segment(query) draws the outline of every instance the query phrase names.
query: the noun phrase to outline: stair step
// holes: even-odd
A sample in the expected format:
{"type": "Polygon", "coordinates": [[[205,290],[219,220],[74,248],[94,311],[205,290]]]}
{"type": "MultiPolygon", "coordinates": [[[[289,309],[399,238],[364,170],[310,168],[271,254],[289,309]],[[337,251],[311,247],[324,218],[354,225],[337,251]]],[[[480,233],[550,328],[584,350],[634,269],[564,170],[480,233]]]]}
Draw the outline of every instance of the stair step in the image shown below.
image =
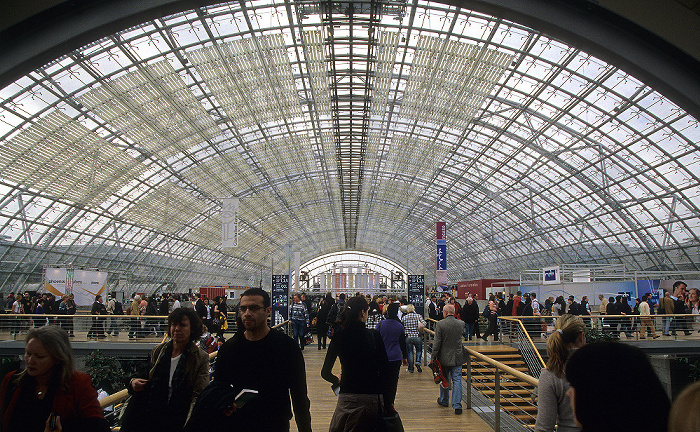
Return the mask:
{"type": "MultiPolygon", "coordinates": [[[[501,388],[519,388],[532,389],[535,387],[528,384],[522,383],[504,382],[500,383],[501,388]]],[[[482,388],[493,389],[493,383],[491,382],[486,383],[482,382],[473,382],[471,387],[478,388],[482,388]]]]}
{"type": "Polygon", "coordinates": [[[515,359],[521,359],[521,355],[517,352],[513,352],[515,353],[503,354],[489,354],[488,357],[494,359],[504,358],[515,359]]]}
{"type": "MultiPolygon", "coordinates": [[[[518,378],[509,374],[505,373],[501,375],[501,383],[508,382],[514,382],[522,385],[526,385],[526,383],[522,381],[518,378]]],[[[494,382],[494,375],[472,375],[472,382],[494,382]]],[[[463,376],[467,375],[463,373],[463,376]]]]}
{"type": "MultiPolygon", "coordinates": [[[[515,359],[513,360],[499,360],[500,363],[507,365],[525,365],[524,361],[520,359],[515,359]]],[[[487,367],[490,366],[488,363],[482,362],[475,360],[473,360],[473,364],[475,364],[479,366],[483,366],[487,367]]]]}
{"type": "MultiPolygon", "coordinates": [[[[472,368],[472,374],[478,374],[489,375],[493,376],[494,374],[494,369],[492,368],[472,368]]],[[[530,370],[526,367],[522,366],[513,367],[513,370],[514,369],[527,374],[530,370]]]]}
{"type": "Polygon", "coordinates": [[[538,407],[529,405],[525,406],[519,406],[501,405],[501,409],[509,413],[526,413],[535,414],[535,416],[537,412],[537,408],[538,407]]]}
{"type": "MultiPolygon", "coordinates": [[[[506,397],[511,396],[511,394],[522,396],[529,396],[533,394],[532,391],[525,389],[518,388],[514,389],[510,389],[506,390],[506,389],[501,390],[501,396],[506,397]]],[[[495,390],[481,390],[480,392],[485,395],[490,397],[495,395],[495,390]]]]}

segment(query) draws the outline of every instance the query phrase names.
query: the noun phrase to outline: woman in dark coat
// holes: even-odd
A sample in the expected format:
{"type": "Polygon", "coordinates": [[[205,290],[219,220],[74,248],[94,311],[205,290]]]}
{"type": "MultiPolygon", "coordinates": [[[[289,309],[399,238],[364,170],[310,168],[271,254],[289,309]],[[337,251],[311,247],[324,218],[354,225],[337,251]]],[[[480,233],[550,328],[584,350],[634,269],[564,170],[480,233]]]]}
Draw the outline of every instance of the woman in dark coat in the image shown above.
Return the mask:
{"type": "Polygon", "coordinates": [[[366,328],[368,309],[368,302],[363,296],[356,296],[349,299],[340,315],[340,327],[331,340],[320,375],[338,391],[338,399],[328,432],[363,432],[374,430],[379,419],[379,413],[383,411],[384,399],[387,393],[388,359],[382,338],[378,331],[366,328]],[[332,369],[338,357],[341,363],[341,377],[332,374],[332,369]]]}
{"type": "Polygon", "coordinates": [[[122,418],[121,432],[145,432],[162,431],[177,432],[182,430],[197,397],[209,382],[209,355],[194,344],[202,336],[203,324],[194,309],[182,307],[172,311],[168,317],[168,334],[172,339],[155,347],[151,354],[148,372],[132,379],[127,388],[132,397],[127,408],[127,412],[122,418]]]}
{"type": "Polygon", "coordinates": [[[331,294],[332,293],[328,293],[321,301],[317,315],[316,320],[316,326],[318,345],[318,349],[326,349],[327,338],[328,324],[326,323],[328,316],[329,311],[335,302],[331,294]]]}

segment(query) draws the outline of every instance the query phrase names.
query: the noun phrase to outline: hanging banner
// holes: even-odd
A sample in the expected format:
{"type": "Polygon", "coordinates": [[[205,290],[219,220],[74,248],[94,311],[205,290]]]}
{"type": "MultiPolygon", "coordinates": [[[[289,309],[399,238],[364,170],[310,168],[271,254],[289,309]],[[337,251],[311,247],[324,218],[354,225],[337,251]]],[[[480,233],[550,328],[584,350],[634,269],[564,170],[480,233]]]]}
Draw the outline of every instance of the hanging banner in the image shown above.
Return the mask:
{"type": "Polygon", "coordinates": [[[288,304],[289,292],[289,276],[285,274],[286,275],[272,275],[272,325],[279,325],[288,320],[289,316],[288,304]]]}
{"type": "Polygon", "coordinates": [[[553,266],[551,267],[547,267],[542,269],[543,273],[543,284],[557,284],[561,283],[560,266],[553,266]]]}
{"type": "Polygon", "coordinates": [[[436,225],[436,280],[437,290],[442,292],[447,290],[447,283],[446,272],[447,268],[446,247],[446,222],[438,222],[436,225]]]}
{"type": "Polygon", "coordinates": [[[425,294],[424,275],[408,275],[408,301],[415,306],[415,311],[418,315],[422,316],[424,315],[425,299],[425,294]]]}
{"type": "Polygon", "coordinates": [[[88,306],[93,304],[96,295],[102,295],[105,301],[104,296],[107,287],[108,273],[106,272],[79,270],[74,270],[73,273],[72,292],[77,306],[88,306]]]}
{"type": "Polygon", "coordinates": [[[66,292],[67,288],[67,283],[68,273],[67,269],[63,268],[47,268],[45,278],[45,290],[50,293],[54,295],[59,297],[63,296],[66,292]]]}
{"type": "Polygon", "coordinates": [[[238,224],[239,202],[239,198],[227,198],[222,200],[222,248],[233,248],[238,247],[238,224]]]}

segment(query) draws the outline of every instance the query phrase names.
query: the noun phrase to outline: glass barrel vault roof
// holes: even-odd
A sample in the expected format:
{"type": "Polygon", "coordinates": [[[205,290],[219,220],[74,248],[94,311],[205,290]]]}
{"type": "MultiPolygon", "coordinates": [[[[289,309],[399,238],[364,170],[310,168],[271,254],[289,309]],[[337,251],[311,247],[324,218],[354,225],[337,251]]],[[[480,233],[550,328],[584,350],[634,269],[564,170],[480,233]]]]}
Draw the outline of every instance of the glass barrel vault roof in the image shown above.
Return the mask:
{"type": "Polygon", "coordinates": [[[631,270],[700,270],[700,130],[698,120],[636,76],[540,31],[500,17],[438,3],[393,1],[339,3],[255,1],[217,4],[151,20],[95,41],[52,61],[0,89],[0,289],[7,291],[56,264],[100,268],[146,283],[211,284],[253,284],[290,250],[301,252],[302,263],[333,252],[362,251],[408,265],[409,273],[434,273],[435,221],[448,222],[449,280],[518,275],[521,270],[559,263],[622,264],[631,270]],[[241,198],[239,247],[223,250],[220,237],[220,199],[233,196],[241,198]]]}

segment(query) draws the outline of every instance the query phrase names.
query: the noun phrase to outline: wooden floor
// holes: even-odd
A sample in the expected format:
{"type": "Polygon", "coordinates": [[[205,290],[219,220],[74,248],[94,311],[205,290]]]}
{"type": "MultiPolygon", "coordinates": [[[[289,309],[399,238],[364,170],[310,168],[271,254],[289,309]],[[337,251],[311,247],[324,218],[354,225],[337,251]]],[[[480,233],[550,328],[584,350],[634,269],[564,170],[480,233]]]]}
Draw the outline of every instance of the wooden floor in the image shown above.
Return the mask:
{"type": "MultiPolygon", "coordinates": [[[[439,406],[436,401],[439,393],[438,386],[432,381],[432,375],[427,367],[423,367],[423,373],[408,374],[406,367],[402,367],[399,381],[395,407],[401,416],[406,432],[429,432],[486,432],[492,430],[480,417],[471,411],[465,409],[462,415],[455,415],[453,409],[439,406]]],[[[315,343],[308,346],[304,351],[304,355],[306,363],[307,384],[311,406],[312,427],[315,432],[327,431],[337,400],[328,383],[319,376],[326,350],[318,350],[315,343]]],[[[340,364],[337,360],[334,373],[340,374],[340,364]]],[[[297,431],[296,425],[292,419],[291,430],[297,431]]]]}

